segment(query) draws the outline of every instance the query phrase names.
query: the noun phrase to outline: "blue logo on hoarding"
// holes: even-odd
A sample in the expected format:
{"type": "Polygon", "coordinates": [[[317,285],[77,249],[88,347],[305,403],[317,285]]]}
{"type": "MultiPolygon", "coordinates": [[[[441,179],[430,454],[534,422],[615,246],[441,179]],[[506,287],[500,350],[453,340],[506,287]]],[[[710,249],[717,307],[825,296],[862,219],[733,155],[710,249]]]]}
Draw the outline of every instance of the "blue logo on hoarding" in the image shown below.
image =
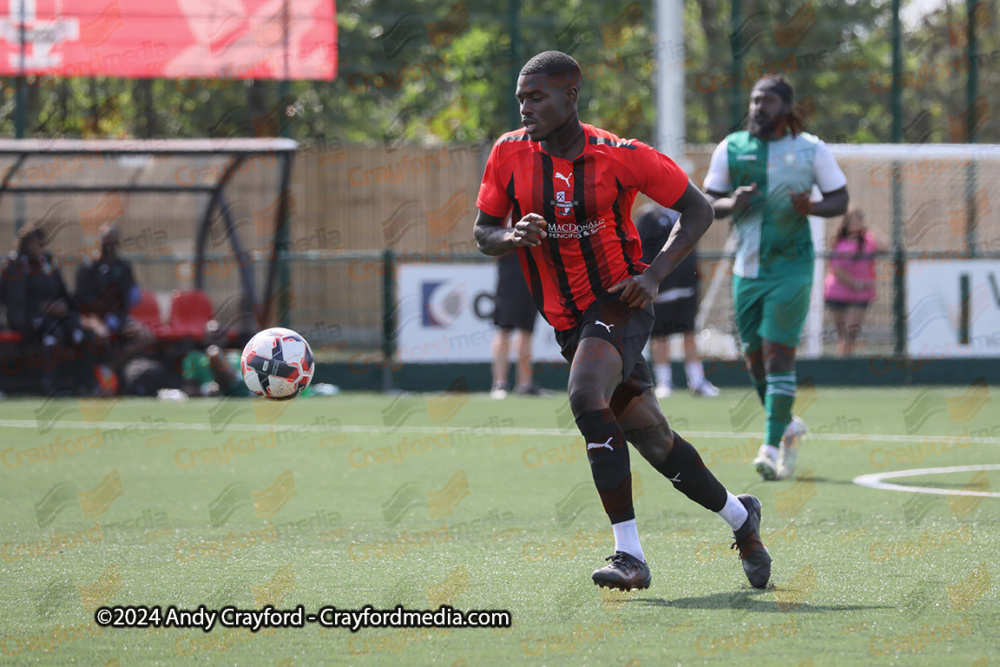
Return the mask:
{"type": "Polygon", "coordinates": [[[441,321],[437,319],[431,311],[431,298],[433,294],[443,283],[443,281],[436,281],[434,282],[424,282],[422,285],[422,297],[421,304],[422,322],[424,327],[429,327],[440,328],[445,326],[441,321]]]}
{"type": "Polygon", "coordinates": [[[446,286],[449,281],[424,281],[421,286],[421,317],[424,328],[449,328],[469,305],[464,283],[459,283],[438,291],[442,286],[446,286]]]}

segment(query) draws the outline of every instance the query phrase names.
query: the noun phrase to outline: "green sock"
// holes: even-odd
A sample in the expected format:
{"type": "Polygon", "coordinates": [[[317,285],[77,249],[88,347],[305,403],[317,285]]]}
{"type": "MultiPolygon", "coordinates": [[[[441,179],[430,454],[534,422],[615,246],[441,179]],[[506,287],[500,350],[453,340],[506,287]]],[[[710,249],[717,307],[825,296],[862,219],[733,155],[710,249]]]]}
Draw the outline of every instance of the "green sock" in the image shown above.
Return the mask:
{"type": "Polygon", "coordinates": [[[778,446],[785,430],[791,419],[791,413],[796,393],[796,380],[795,371],[770,373],[766,377],[766,393],[765,400],[766,428],[764,444],[778,446]]]}

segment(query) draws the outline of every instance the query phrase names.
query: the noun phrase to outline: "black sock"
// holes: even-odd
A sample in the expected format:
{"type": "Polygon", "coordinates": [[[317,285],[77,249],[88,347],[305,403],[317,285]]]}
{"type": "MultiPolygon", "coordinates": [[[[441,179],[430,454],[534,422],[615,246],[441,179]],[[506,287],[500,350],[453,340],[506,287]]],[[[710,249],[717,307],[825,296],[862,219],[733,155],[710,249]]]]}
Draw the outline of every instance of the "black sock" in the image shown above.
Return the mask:
{"type": "Polygon", "coordinates": [[[591,466],[592,474],[604,508],[612,524],[635,519],[632,495],[631,474],[628,447],[623,433],[616,420],[614,413],[609,409],[585,412],[576,418],[576,422],[587,443],[587,453],[591,466]]]}
{"type": "Polygon", "coordinates": [[[674,431],[674,442],[670,454],[656,469],[671,481],[675,488],[697,503],[714,512],[724,509],[728,498],[726,489],[706,467],[696,449],[674,431]]]}

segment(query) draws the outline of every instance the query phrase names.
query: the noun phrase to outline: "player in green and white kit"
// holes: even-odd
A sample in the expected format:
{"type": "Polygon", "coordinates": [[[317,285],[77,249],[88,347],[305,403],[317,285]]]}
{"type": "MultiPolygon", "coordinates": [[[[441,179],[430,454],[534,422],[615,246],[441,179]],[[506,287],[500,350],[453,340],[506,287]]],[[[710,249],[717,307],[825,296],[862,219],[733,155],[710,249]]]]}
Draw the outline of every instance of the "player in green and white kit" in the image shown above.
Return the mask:
{"type": "Polygon", "coordinates": [[[785,479],[793,474],[799,439],[807,431],[803,421],[790,415],[796,394],[795,356],[810,301],[814,260],[814,250],[807,216],[835,217],[843,214],[849,205],[846,179],[823,140],[802,131],[803,126],[795,111],[793,87],[783,76],[767,76],[756,82],[750,96],[748,130],[731,134],[714,150],[704,187],[714,206],[716,219],[733,215],[738,242],[733,271],[733,296],[737,325],[748,369],[765,409],[767,422],[764,441],[753,465],[764,480],[785,479]],[[822,195],[821,201],[809,201],[814,184],[822,195]]]}

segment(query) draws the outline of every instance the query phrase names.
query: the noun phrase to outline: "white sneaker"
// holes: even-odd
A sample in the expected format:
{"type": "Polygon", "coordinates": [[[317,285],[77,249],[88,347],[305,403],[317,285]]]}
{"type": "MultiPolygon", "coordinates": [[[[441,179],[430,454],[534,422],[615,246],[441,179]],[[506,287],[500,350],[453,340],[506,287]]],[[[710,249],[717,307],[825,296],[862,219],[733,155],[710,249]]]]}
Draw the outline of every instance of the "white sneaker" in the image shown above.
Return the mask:
{"type": "Polygon", "coordinates": [[[692,393],[696,396],[702,397],[713,398],[720,396],[720,390],[705,378],[700,385],[691,389],[692,393]]]}
{"type": "Polygon", "coordinates": [[[810,431],[805,421],[801,417],[793,415],[791,420],[785,430],[782,439],[784,441],[790,438],[795,440],[797,445],[799,440],[810,431]]]}
{"type": "Polygon", "coordinates": [[[798,454],[798,450],[802,437],[806,435],[809,429],[804,420],[797,416],[793,416],[786,429],[781,440],[777,465],[777,479],[790,479],[794,474],[798,454]]]}
{"type": "Polygon", "coordinates": [[[494,384],[491,390],[490,395],[491,398],[497,400],[502,400],[506,398],[508,394],[506,387],[502,384],[494,384]]]}
{"type": "Polygon", "coordinates": [[[762,479],[766,481],[772,481],[777,479],[777,464],[775,459],[768,449],[762,445],[757,456],[752,463],[757,473],[761,475],[762,479]]]}
{"type": "Polygon", "coordinates": [[[670,397],[672,393],[672,388],[670,385],[662,384],[657,384],[654,389],[654,394],[656,398],[661,399],[670,397]]]}
{"type": "Polygon", "coordinates": [[[780,447],[777,464],[777,479],[783,480],[791,478],[794,474],[798,453],[798,446],[790,447],[786,446],[783,441],[780,447]]]}

